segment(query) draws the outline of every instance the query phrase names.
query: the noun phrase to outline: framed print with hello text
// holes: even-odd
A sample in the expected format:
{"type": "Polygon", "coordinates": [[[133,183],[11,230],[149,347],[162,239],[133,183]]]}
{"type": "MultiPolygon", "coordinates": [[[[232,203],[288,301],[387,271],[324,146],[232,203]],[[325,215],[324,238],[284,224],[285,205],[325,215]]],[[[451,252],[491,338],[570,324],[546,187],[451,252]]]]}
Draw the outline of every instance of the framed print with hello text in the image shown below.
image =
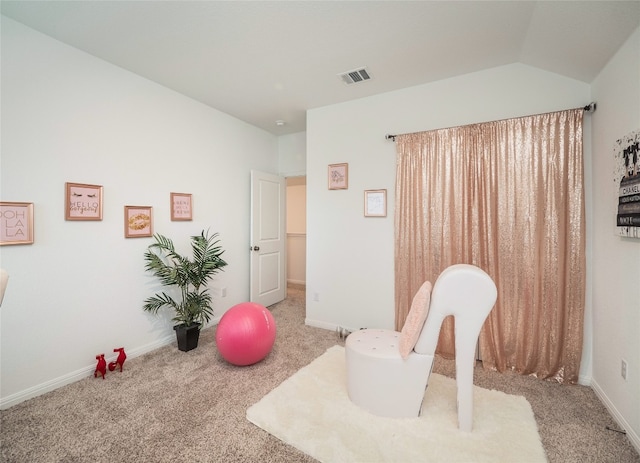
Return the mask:
{"type": "Polygon", "coordinates": [[[65,220],[76,221],[98,221],[102,220],[103,201],[103,187],[99,185],[73,183],[67,182],[65,185],[65,220]]]}

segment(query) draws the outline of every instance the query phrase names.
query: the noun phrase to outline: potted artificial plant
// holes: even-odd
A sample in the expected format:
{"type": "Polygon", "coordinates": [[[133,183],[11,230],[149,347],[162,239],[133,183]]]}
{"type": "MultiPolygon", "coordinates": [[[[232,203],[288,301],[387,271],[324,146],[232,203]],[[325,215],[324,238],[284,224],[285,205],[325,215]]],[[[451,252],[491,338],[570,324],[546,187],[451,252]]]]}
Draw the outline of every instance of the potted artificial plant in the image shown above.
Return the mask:
{"type": "Polygon", "coordinates": [[[179,288],[181,298],[175,299],[164,291],[144,300],[143,310],[156,314],[163,307],[172,308],[175,312],[174,321],[179,350],[187,351],[197,347],[200,329],[213,316],[212,299],[206,283],[227,264],[221,257],[224,252],[220,246],[217,233],[210,235],[203,230],[200,235],[191,236],[192,258],[184,257],[177,252],[171,239],[159,234],[154,234],[155,243],[150,245],[144,255],[145,269],[160,279],[164,286],[179,288]]]}

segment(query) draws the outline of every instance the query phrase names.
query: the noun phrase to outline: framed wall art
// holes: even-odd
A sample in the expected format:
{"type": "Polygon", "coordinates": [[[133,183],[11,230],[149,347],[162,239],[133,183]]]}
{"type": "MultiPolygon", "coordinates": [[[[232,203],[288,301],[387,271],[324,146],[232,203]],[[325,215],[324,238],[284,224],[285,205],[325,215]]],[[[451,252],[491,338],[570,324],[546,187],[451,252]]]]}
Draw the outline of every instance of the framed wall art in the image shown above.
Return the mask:
{"type": "Polygon", "coordinates": [[[365,217],[386,217],[387,201],[386,202],[387,189],[380,189],[378,190],[365,190],[364,195],[364,213],[365,217]]]}
{"type": "Polygon", "coordinates": [[[328,180],[329,190],[348,189],[348,163],[341,163],[339,164],[332,164],[328,166],[328,180]]]}
{"type": "Polygon", "coordinates": [[[149,237],[153,236],[152,217],[152,206],[125,206],[124,210],[125,218],[124,224],[125,230],[125,238],[145,237],[149,237]]]}
{"type": "Polygon", "coordinates": [[[66,194],[65,195],[65,220],[75,220],[79,221],[102,220],[103,200],[103,187],[99,185],[95,185],[74,183],[67,182],[65,185],[66,194]]]}
{"type": "Polygon", "coordinates": [[[21,202],[0,202],[0,245],[8,245],[33,244],[34,240],[34,208],[33,203],[21,202]]]}
{"type": "Polygon", "coordinates": [[[614,146],[615,165],[614,180],[617,190],[617,211],[616,220],[617,234],[623,237],[640,238],[640,129],[629,133],[617,141],[614,146]]]}
{"type": "Polygon", "coordinates": [[[171,201],[171,221],[188,221],[192,220],[192,195],[184,193],[170,193],[171,201]]]}

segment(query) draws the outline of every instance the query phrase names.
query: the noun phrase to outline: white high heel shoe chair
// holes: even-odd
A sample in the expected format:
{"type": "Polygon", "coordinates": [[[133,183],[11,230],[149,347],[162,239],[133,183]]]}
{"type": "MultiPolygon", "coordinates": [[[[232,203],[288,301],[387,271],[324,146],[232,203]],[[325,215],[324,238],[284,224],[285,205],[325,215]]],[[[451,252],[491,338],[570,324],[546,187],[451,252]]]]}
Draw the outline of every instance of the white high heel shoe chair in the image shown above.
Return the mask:
{"type": "Polygon", "coordinates": [[[431,372],[442,321],[451,314],[455,319],[455,348],[458,424],[460,430],[470,432],[473,424],[473,374],[476,346],[480,331],[497,298],[497,289],[491,277],[478,267],[466,264],[457,264],[449,267],[442,272],[431,289],[431,283],[425,282],[415,296],[402,332],[380,329],[364,329],[348,335],[345,345],[348,395],[352,402],[376,415],[391,417],[418,417],[431,372]]]}

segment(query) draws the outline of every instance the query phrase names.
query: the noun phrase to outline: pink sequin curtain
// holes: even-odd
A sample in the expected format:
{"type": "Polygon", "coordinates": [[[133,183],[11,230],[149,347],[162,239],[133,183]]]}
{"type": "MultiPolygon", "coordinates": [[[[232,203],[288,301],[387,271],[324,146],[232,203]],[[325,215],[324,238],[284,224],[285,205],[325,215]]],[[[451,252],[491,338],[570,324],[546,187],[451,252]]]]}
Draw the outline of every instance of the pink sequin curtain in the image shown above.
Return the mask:
{"type": "MultiPolygon", "coordinates": [[[[578,380],[583,338],[583,319],[585,295],[585,226],[583,178],[582,131],[583,109],[577,109],[506,120],[397,136],[396,203],[395,207],[396,329],[400,330],[408,313],[413,295],[425,280],[435,281],[440,272],[453,263],[468,263],[477,265],[491,275],[499,289],[497,303],[484,326],[479,340],[484,366],[501,371],[511,369],[523,374],[572,383],[578,380]]],[[[452,319],[447,319],[440,334],[437,353],[450,358],[454,355],[454,328],[452,319]]]]}

